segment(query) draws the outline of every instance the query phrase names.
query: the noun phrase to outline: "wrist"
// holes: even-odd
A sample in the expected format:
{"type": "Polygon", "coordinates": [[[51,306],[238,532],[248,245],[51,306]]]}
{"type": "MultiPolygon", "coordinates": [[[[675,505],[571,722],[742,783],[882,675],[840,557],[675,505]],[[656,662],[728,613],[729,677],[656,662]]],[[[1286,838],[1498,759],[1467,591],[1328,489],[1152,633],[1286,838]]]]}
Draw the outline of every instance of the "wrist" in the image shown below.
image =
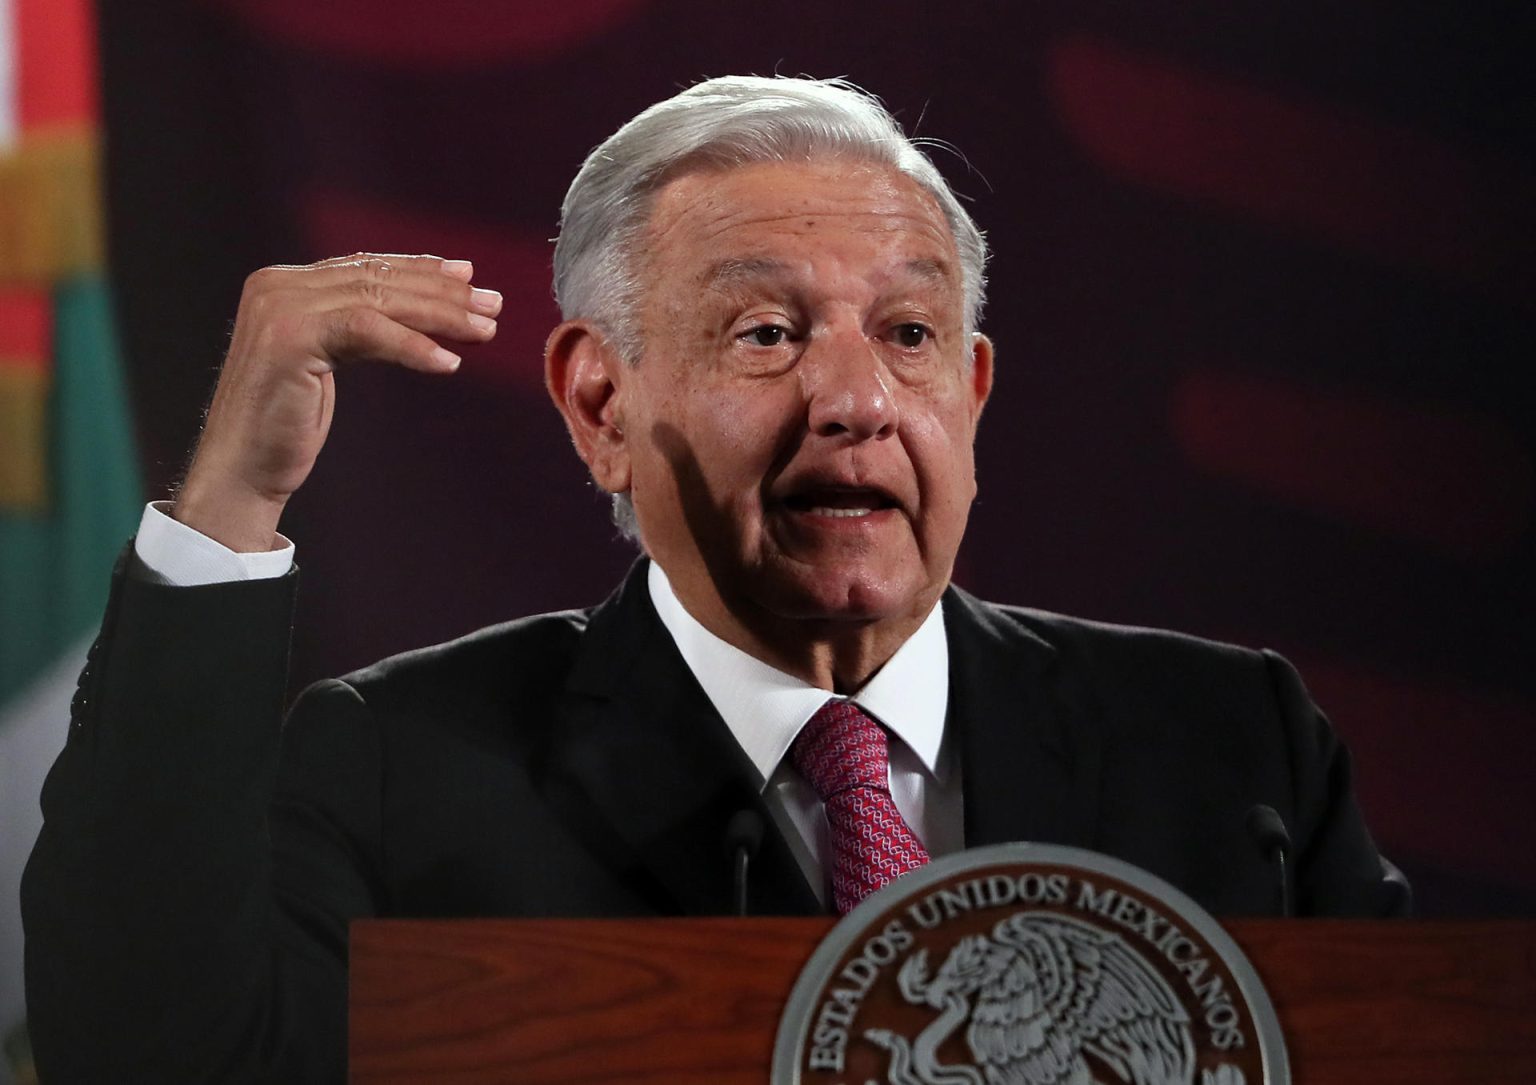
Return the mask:
{"type": "Polygon", "coordinates": [[[238,484],[210,484],[193,471],[177,496],[169,512],[174,519],[237,553],[253,553],[270,551],[279,547],[278,525],[286,500],[265,495],[238,484]]]}

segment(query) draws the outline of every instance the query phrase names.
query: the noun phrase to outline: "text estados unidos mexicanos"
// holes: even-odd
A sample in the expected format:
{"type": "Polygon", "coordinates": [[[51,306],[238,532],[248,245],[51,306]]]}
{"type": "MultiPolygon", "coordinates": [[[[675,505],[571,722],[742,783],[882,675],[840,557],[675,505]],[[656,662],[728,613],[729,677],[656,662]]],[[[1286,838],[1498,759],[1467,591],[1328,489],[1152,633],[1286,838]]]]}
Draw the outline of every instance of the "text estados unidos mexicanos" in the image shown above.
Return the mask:
{"type": "Polygon", "coordinates": [[[989,875],[936,890],[905,908],[906,919],[891,919],[879,932],[866,939],[857,955],[847,962],[833,980],[813,1022],[805,1067],[809,1070],[841,1072],[852,1027],[863,1000],[885,968],[898,960],[916,941],[906,922],[927,931],[970,911],[1020,904],[1068,905],[1100,916],[1134,933],[1165,958],[1181,974],[1200,1007],[1200,1015],[1210,1034],[1210,1044],[1222,1051],[1246,1046],[1240,1013],[1218,970],[1178,925],[1139,900],[1081,878],[1074,880],[1064,873],[1043,874],[1032,872],[1019,876],[989,875]]]}

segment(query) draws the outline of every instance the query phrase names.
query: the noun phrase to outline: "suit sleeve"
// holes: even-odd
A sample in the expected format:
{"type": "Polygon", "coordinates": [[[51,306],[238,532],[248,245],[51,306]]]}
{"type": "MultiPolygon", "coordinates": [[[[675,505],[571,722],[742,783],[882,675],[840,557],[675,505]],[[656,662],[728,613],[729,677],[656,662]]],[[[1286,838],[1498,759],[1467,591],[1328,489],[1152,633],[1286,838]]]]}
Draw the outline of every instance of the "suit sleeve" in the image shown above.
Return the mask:
{"type": "Polygon", "coordinates": [[[1298,915],[1357,917],[1407,916],[1412,910],[1411,892],[1406,878],[1376,849],[1354,796],[1350,755],[1321,711],[1311,699],[1295,669],[1279,655],[1265,651],[1264,656],[1290,743],[1293,785],[1291,829],[1295,908],[1298,915]]]}
{"type": "Polygon", "coordinates": [[[94,1081],[342,1081],[345,1073],[346,921],[373,907],[377,759],[357,722],[362,703],[339,682],[304,697],[293,719],[338,721],[322,731],[343,737],[314,759],[320,767],[279,771],[282,708],[296,577],[183,589],[132,579],[119,566],[105,620],[72,708],[68,740],[42,791],[44,824],[22,886],[29,1026],[41,1079],[51,1082],[94,1081]],[[295,775],[337,770],[344,761],[336,788],[318,803],[294,798],[295,775]]]}

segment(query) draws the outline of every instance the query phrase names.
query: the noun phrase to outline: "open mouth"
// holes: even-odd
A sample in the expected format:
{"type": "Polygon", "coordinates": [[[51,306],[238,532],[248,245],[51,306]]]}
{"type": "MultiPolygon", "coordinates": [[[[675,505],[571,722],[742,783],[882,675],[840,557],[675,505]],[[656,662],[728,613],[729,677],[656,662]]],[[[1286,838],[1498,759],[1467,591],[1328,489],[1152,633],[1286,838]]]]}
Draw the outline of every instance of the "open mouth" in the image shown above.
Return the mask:
{"type": "Polygon", "coordinates": [[[784,505],[792,511],[831,518],[855,518],[867,516],[880,511],[897,507],[898,503],[892,496],[880,490],[864,488],[829,488],[817,487],[794,493],[784,499],[784,505]]]}

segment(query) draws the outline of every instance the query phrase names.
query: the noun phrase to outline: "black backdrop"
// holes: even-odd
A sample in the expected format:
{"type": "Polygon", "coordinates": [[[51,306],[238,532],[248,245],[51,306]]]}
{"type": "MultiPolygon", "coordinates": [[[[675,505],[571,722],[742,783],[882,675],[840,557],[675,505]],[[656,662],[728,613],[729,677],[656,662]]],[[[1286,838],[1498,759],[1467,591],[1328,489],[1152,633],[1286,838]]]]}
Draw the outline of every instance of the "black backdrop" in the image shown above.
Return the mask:
{"type": "Polygon", "coordinates": [[[564,0],[562,4],[384,0],[104,0],[102,17],[113,263],[147,478],[160,491],[179,474],[216,372],[245,273],[362,248],[468,257],[509,300],[500,335],[450,381],[361,368],[344,376],[331,446],[285,520],[303,565],[295,684],[513,615],[596,602],[630,563],[539,385],[539,347],[554,318],[547,269],[560,196],[586,150],[640,108],[703,76],[730,72],[843,74],[879,93],[910,129],[958,147],[935,155],[988,232],[995,251],[987,329],[1000,346],[998,387],[980,436],[981,493],[957,579],[986,597],[1275,647],[1294,658],[1358,755],[1362,799],[1384,845],[1417,879],[1426,913],[1536,913],[1536,670],[1532,670],[1533,326],[1533,38],[1517,4],[1326,2],[925,4],[912,0],[730,4],[697,0],[564,0]]]}

